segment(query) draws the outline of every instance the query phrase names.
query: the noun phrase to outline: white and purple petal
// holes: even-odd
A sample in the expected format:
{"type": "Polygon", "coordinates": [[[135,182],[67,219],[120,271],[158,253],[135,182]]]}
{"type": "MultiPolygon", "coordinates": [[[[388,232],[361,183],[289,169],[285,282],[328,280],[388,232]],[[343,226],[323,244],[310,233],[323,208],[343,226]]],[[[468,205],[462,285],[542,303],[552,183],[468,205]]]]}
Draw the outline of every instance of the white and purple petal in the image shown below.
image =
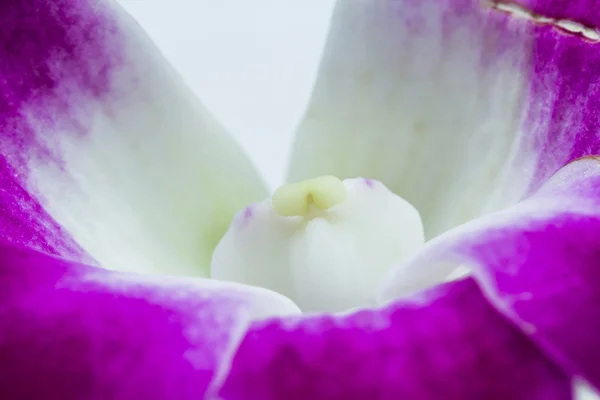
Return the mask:
{"type": "Polygon", "coordinates": [[[478,0],[439,0],[370,2],[352,0],[338,2],[333,17],[331,29],[311,102],[298,132],[290,168],[291,181],[330,173],[341,178],[361,176],[379,180],[418,209],[422,216],[426,236],[430,238],[483,212],[485,200],[502,179],[502,170],[512,150],[525,101],[523,92],[527,83],[523,71],[527,65],[531,30],[528,25],[505,14],[482,6],[478,0]]]}
{"type": "MultiPolygon", "coordinates": [[[[428,238],[485,213],[513,204],[530,194],[563,165],[579,157],[600,152],[599,125],[595,114],[600,105],[600,45],[548,23],[544,24],[525,18],[518,18],[477,0],[442,0],[369,2],[351,1],[338,2],[315,90],[305,117],[299,129],[289,177],[296,180],[315,175],[332,174],[341,178],[363,176],[380,180],[397,194],[405,198],[420,211],[428,238]]],[[[590,1],[570,1],[570,9],[584,10],[590,1]]],[[[558,3],[536,1],[537,5],[558,3]]]]}
{"type": "Polygon", "coordinates": [[[244,154],[188,89],[133,20],[113,1],[71,0],[7,0],[0,5],[0,150],[3,177],[1,198],[3,231],[6,241],[76,258],[81,251],[72,244],[73,239],[95,260],[109,268],[125,267],[136,272],[166,272],[174,274],[205,274],[213,248],[237,210],[264,197],[266,192],[256,172],[244,154]]]}
{"type": "Polygon", "coordinates": [[[0,160],[0,221],[1,233],[0,238],[1,242],[19,246],[23,246],[80,261],[94,262],[92,258],[76,243],[68,232],[63,228],[47,213],[36,199],[24,188],[21,180],[16,174],[14,169],[4,160],[0,160]]]}
{"type": "Polygon", "coordinates": [[[384,298],[390,299],[431,283],[432,277],[461,265],[468,266],[493,305],[534,341],[545,354],[571,376],[583,378],[600,391],[600,372],[597,361],[600,357],[600,339],[597,334],[600,327],[600,163],[597,158],[584,158],[566,166],[548,181],[535,195],[515,206],[472,222],[450,231],[427,244],[424,250],[406,265],[398,266],[393,272],[384,291],[384,298]]]}
{"type": "Polygon", "coordinates": [[[210,395],[227,373],[234,352],[252,320],[270,316],[295,314],[299,309],[288,299],[266,290],[198,278],[186,280],[166,277],[118,273],[95,268],[29,250],[0,245],[0,399],[40,399],[51,400],[84,399],[97,400],[200,399],[210,395]]]}

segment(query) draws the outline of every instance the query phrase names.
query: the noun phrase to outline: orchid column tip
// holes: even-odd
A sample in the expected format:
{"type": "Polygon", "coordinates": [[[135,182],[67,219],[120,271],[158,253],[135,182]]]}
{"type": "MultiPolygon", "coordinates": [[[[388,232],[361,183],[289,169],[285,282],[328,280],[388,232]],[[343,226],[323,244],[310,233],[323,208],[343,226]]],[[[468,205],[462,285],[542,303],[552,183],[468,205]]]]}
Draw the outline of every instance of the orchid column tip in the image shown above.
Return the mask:
{"type": "Polygon", "coordinates": [[[296,216],[307,217],[312,209],[325,210],[342,203],[346,200],[346,189],[342,181],[336,177],[332,176],[322,176],[320,177],[296,183],[288,184],[282,186],[276,190],[272,197],[272,205],[274,210],[278,215],[286,217],[296,216]]]}

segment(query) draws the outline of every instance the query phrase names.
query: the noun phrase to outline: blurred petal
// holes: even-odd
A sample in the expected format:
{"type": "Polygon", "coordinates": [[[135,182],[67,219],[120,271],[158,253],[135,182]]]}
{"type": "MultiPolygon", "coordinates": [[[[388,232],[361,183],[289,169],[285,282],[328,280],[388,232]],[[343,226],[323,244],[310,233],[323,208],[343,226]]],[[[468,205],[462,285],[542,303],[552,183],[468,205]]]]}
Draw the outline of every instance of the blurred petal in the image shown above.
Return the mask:
{"type": "Polygon", "coordinates": [[[391,298],[417,287],[431,283],[430,277],[445,269],[462,264],[469,265],[485,290],[486,295],[503,314],[514,322],[565,371],[588,381],[598,390],[600,386],[600,370],[597,362],[600,356],[600,282],[600,159],[585,158],[566,166],[532,197],[513,207],[457,228],[431,241],[419,255],[407,265],[399,266],[385,291],[385,298],[391,298]]]}
{"type": "MultiPolygon", "coordinates": [[[[422,247],[424,242],[423,229],[418,212],[407,202],[392,193],[380,182],[360,178],[344,180],[343,185],[346,197],[343,202],[325,210],[311,210],[315,215],[285,217],[277,214],[270,199],[251,206],[238,214],[214,252],[211,264],[211,277],[271,289],[289,297],[304,311],[343,311],[353,308],[376,304],[376,293],[382,279],[391,266],[412,255],[422,247]]],[[[307,193],[298,193],[304,200],[307,193]]]]}
{"type": "Polygon", "coordinates": [[[412,299],[402,300],[383,309],[361,311],[349,316],[311,316],[256,324],[243,341],[233,361],[231,371],[221,391],[221,398],[229,400],[294,400],[299,399],[324,400],[443,399],[447,400],[492,399],[555,400],[572,398],[570,380],[516,329],[497,313],[485,300],[474,281],[468,279],[439,287],[412,299]]]}
{"type": "Polygon", "coordinates": [[[600,152],[599,127],[595,112],[600,106],[600,52],[595,44],[575,35],[490,8],[478,0],[442,0],[369,2],[351,0],[338,3],[315,91],[305,118],[299,130],[290,173],[292,181],[325,173],[343,177],[363,176],[380,180],[416,207],[422,215],[426,236],[431,237],[482,214],[514,203],[530,193],[561,167],[575,158],[600,152]]]}
{"type": "Polygon", "coordinates": [[[265,290],[201,279],[179,280],[172,278],[129,275],[101,270],[35,252],[2,246],[0,252],[0,399],[95,400],[199,399],[228,372],[231,356],[252,320],[269,316],[294,314],[298,310],[288,299],[265,290]]]}
{"type": "MultiPolygon", "coordinates": [[[[112,1],[72,0],[8,0],[0,5],[0,137],[0,150],[9,178],[2,179],[2,224],[7,219],[14,226],[42,226],[47,232],[40,233],[59,243],[66,242],[56,225],[61,224],[91,256],[107,267],[125,266],[132,271],[202,274],[207,271],[211,253],[236,211],[250,202],[263,198],[266,193],[255,171],[244,154],[185,86],[134,21],[112,1]],[[51,217],[41,214],[40,203],[51,217]]],[[[6,240],[43,249],[39,239],[18,239],[19,233],[10,228],[6,240]]],[[[60,248],[53,253],[71,255],[60,248]]]]}

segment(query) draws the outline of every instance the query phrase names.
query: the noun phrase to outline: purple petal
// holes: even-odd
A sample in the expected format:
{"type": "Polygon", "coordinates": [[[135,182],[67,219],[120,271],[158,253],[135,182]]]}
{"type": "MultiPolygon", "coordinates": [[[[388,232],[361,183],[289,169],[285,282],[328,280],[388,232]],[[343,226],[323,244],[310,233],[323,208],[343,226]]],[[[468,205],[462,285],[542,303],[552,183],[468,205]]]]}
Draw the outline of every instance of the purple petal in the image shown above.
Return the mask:
{"type": "Polygon", "coordinates": [[[114,268],[125,267],[132,271],[159,271],[177,274],[202,274],[206,272],[212,251],[236,211],[266,195],[263,185],[247,158],[198,100],[190,92],[139,27],[113,0],[6,0],[0,6],[0,170],[3,176],[0,182],[0,240],[82,260],[83,251],[75,245],[75,241],[103,266],[114,268]]]}
{"type": "Polygon", "coordinates": [[[113,399],[118,400],[200,399],[228,370],[231,352],[236,348],[250,321],[255,318],[295,313],[297,309],[289,300],[265,290],[200,279],[186,281],[159,277],[145,277],[115,273],[70,262],[32,251],[0,246],[0,399],[91,400],[113,399]]]}
{"type": "Polygon", "coordinates": [[[600,357],[600,279],[600,163],[597,158],[585,158],[571,164],[561,170],[531,198],[509,209],[472,222],[447,233],[434,240],[407,266],[399,266],[386,290],[385,298],[392,298],[406,290],[411,275],[424,285],[426,275],[444,268],[462,265],[469,265],[493,304],[508,318],[518,325],[546,354],[570,375],[581,377],[590,382],[596,389],[600,389],[600,371],[597,361],[600,357]]]}
{"type": "Polygon", "coordinates": [[[594,28],[600,27],[600,1],[596,0],[515,0],[507,3],[518,4],[527,8],[537,14],[543,15],[551,18],[572,20],[594,28]]]}
{"type": "Polygon", "coordinates": [[[570,379],[543,356],[541,352],[492,308],[483,297],[473,280],[468,279],[439,287],[410,300],[399,301],[381,310],[360,311],[348,316],[309,316],[302,319],[274,321],[255,325],[243,341],[234,359],[232,369],[221,391],[222,398],[229,400],[285,400],[308,399],[314,400],[443,399],[452,400],[499,399],[548,400],[572,398],[570,379]]]}

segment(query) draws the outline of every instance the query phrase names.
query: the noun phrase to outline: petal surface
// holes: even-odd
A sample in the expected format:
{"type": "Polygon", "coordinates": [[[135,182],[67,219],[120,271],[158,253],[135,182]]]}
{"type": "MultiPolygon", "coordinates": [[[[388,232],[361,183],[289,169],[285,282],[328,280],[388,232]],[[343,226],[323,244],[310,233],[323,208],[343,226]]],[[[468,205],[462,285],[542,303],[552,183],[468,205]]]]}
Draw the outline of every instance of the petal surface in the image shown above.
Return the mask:
{"type": "Polygon", "coordinates": [[[255,324],[243,341],[234,359],[231,371],[221,390],[221,398],[229,400],[252,399],[256,400],[303,399],[321,400],[438,399],[528,399],[551,400],[572,398],[570,379],[544,357],[541,352],[489,305],[472,279],[445,285],[378,310],[364,310],[348,316],[333,316],[317,315],[255,324]]]}
{"type": "MultiPolygon", "coordinates": [[[[4,177],[2,181],[2,222],[6,220],[16,226],[31,226],[42,235],[60,243],[73,239],[92,257],[104,266],[114,268],[125,266],[131,271],[203,275],[207,270],[212,250],[237,210],[264,197],[266,193],[258,176],[247,158],[199,101],[190,92],[135,22],[113,1],[71,0],[8,0],[0,5],[0,131],[0,152],[4,177]],[[64,231],[69,232],[71,239],[61,236],[64,231]],[[40,218],[40,206],[47,214],[40,218]]],[[[8,230],[8,242],[26,245],[36,241],[14,231],[8,230]]],[[[56,245],[55,253],[70,257],[74,252],[66,245],[56,245]]],[[[47,249],[34,243],[33,247],[47,249]]]]}
{"type": "Polygon", "coordinates": [[[65,256],[73,260],[95,262],[75,241],[70,234],[47,213],[36,198],[24,188],[21,180],[14,170],[5,160],[1,158],[0,163],[0,224],[1,230],[0,239],[2,243],[9,243],[14,245],[23,246],[52,254],[65,256]]]}
{"type": "MultiPolygon", "coordinates": [[[[421,213],[428,238],[480,215],[514,203],[531,193],[561,167],[579,157],[599,152],[598,121],[594,113],[600,105],[600,52],[596,44],[568,32],[502,12],[475,0],[395,0],[384,2],[345,1],[338,3],[316,86],[309,108],[299,129],[289,177],[294,180],[330,173],[342,177],[363,176],[380,180],[396,193],[411,202],[421,213]]],[[[585,1],[573,1],[583,7],[585,1]]]]}
{"type": "Polygon", "coordinates": [[[597,361],[600,356],[600,339],[597,334],[600,327],[600,230],[600,160],[591,157],[579,160],[563,168],[531,198],[504,211],[490,215],[450,231],[427,244],[423,251],[406,265],[397,267],[386,288],[384,297],[389,299],[423,285],[432,284],[427,280],[444,270],[461,265],[468,265],[484,289],[486,295],[498,310],[517,325],[550,357],[569,374],[582,378],[600,390],[600,372],[597,361]]]}
{"type": "Polygon", "coordinates": [[[298,311],[291,301],[266,290],[216,282],[199,278],[186,280],[165,277],[119,273],[94,268],[28,250],[0,246],[0,398],[60,400],[141,399],[200,399],[209,394],[227,372],[232,354],[252,320],[269,316],[294,314],[298,311]]]}
{"type": "Polygon", "coordinates": [[[506,187],[517,181],[523,182],[522,176],[528,176],[530,181],[526,193],[532,193],[563,166],[581,157],[600,154],[600,122],[595,116],[600,106],[600,43],[590,41],[580,36],[549,26],[537,26],[534,31],[535,40],[533,41],[528,101],[525,111],[518,151],[506,180],[506,187]]]}

